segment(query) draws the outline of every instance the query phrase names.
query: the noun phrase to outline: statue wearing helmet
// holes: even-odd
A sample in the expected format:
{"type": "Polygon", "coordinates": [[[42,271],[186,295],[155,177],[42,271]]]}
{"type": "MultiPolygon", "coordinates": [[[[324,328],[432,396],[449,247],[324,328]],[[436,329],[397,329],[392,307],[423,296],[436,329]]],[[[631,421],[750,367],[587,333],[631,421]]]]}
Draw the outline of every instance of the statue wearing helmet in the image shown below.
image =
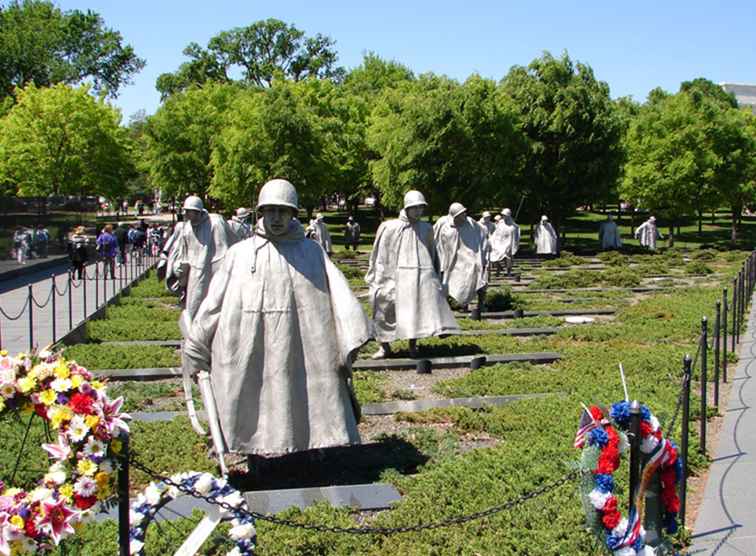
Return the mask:
{"type": "Polygon", "coordinates": [[[324,221],[324,217],[322,213],[317,213],[316,218],[311,220],[306,231],[306,235],[321,245],[325,252],[330,256],[332,252],[332,242],[330,234],[324,221]]]}
{"type": "MultiPolygon", "coordinates": [[[[210,283],[214,275],[220,268],[228,249],[237,239],[221,215],[207,213],[199,196],[188,196],[183,204],[184,214],[184,222],[177,225],[173,235],[168,242],[170,250],[167,257],[166,270],[166,285],[173,291],[183,290],[184,306],[179,322],[182,335],[186,339],[201,303],[206,297],[210,283]]],[[[198,433],[205,434],[197,418],[192,399],[191,381],[186,367],[182,364],[185,396],[192,425],[198,433]]]]}
{"type": "Polygon", "coordinates": [[[236,209],[234,216],[228,221],[229,228],[230,228],[239,242],[246,239],[252,235],[252,225],[251,227],[252,212],[247,208],[241,207],[236,209]]]}
{"type": "Polygon", "coordinates": [[[465,307],[478,295],[478,308],[482,310],[487,283],[488,241],[486,229],[469,217],[466,208],[460,203],[455,202],[450,205],[448,215],[441,217],[434,226],[434,238],[439,262],[442,284],[449,295],[461,306],[465,307]]]}
{"type": "Polygon", "coordinates": [[[621,235],[618,227],[611,214],[609,214],[606,220],[600,224],[598,236],[600,245],[603,250],[607,250],[620,249],[622,245],[621,235]]]}
{"type": "Polygon", "coordinates": [[[257,208],[259,216],[251,237],[228,250],[222,269],[213,281],[186,342],[185,355],[193,373],[208,371],[213,391],[223,394],[216,397],[217,415],[224,446],[231,451],[250,455],[251,467],[255,458],[358,443],[359,406],[351,388],[351,361],[356,352],[369,338],[369,322],[343,275],[318,244],[305,238],[303,227],[296,218],[298,202],[295,187],[286,180],[276,179],[265,184],[260,191],[257,208]]]}
{"type": "Polygon", "coordinates": [[[490,239],[491,248],[489,258],[496,268],[496,274],[498,275],[500,271],[501,263],[505,263],[507,275],[511,274],[513,263],[513,259],[519,249],[520,239],[520,227],[517,225],[512,217],[512,211],[508,208],[503,208],[495,229],[490,239]]]}
{"type": "Polygon", "coordinates": [[[383,345],[372,357],[381,358],[390,354],[389,342],[407,338],[410,342],[410,356],[417,356],[416,339],[452,333],[459,329],[447,301],[437,273],[437,262],[431,224],[419,220],[427,204],[421,192],[409,190],[404,197],[404,207],[397,219],[384,222],[377,231],[366,279],[370,289],[375,337],[383,345]]]}
{"type": "Polygon", "coordinates": [[[635,230],[634,237],[639,240],[641,246],[648,248],[650,250],[656,250],[656,239],[662,239],[662,236],[658,229],[655,216],[652,216],[635,230]]]}
{"type": "Polygon", "coordinates": [[[540,222],[535,228],[533,238],[537,254],[546,255],[556,255],[558,252],[558,238],[556,233],[547,216],[543,215],[540,222]]]}

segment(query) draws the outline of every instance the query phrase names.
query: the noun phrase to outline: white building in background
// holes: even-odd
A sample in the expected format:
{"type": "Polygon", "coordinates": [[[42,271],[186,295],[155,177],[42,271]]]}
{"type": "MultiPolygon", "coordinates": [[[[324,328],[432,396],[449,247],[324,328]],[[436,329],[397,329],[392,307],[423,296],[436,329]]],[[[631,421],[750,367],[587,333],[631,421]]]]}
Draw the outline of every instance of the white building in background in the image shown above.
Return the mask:
{"type": "Polygon", "coordinates": [[[756,85],[729,83],[720,83],[720,85],[726,92],[734,94],[739,106],[748,106],[755,115],[756,113],[756,85]]]}

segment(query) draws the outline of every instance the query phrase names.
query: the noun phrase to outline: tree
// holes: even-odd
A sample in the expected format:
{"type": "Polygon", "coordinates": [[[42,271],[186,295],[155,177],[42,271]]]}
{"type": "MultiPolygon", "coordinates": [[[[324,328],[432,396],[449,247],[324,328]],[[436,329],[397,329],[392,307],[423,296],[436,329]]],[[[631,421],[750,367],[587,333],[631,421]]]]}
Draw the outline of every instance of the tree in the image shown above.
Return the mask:
{"type": "Polygon", "coordinates": [[[120,112],[100,99],[92,98],[86,85],[76,88],[61,84],[41,89],[30,83],[26,88],[17,90],[17,103],[0,122],[0,182],[14,183],[21,196],[76,195],[102,195],[112,198],[124,191],[125,181],[133,174],[132,147],[125,129],[120,126],[120,112]]]}
{"type": "Polygon", "coordinates": [[[245,206],[254,205],[259,187],[272,177],[282,177],[290,180],[298,189],[301,205],[311,210],[323,195],[335,187],[337,170],[328,152],[329,136],[337,122],[332,121],[330,102],[334,85],[313,79],[298,83],[277,79],[269,89],[244,91],[229,110],[221,132],[214,146],[212,160],[215,171],[211,193],[228,204],[245,206]]]}
{"type": "Polygon", "coordinates": [[[160,188],[167,198],[182,198],[189,194],[206,195],[214,176],[211,158],[214,141],[221,131],[225,112],[239,92],[239,88],[233,85],[209,84],[202,87],[193,87],[166,100],[154,115],[148,119],[145,131],[144,149],[142,155],[142,168],[148,172],[153,185],[160,188]]]}
{"type": "Polygon", "coordinates": [[[130,81],[131,77],[143,68],[145,62],[135,54],[132,46],[123,44],[122,34],[105,26],[103,19],[96,12],[75,10],[63,12],[47,0],[14,0],[5,7],[0,6],[0,97],[13,94],[14,88],[33,83],[39,87],[62,83],[74,85],[90,81],[94,92],[115,96],[119,88],[130,81]]]}
{"type": "Polygon", "coordinates": [[[501,83],[502,94],[511,100],[528,143],[528,149],[519,186],[528,197],[531,210],[547,212],[556,226],[579,205],[588,204],[606,197],[618,178],[622,158],[621,141],[621,124],[609,95],[609,85],[596,79],[591,68],[579,62],[574,64],[566,53],[557,59],[547,52],[543,56],[532,61],[528,67],[514,66],[501,83]]]}
{"type": "Polygon", "coordinates": [[[318,34],[312,37],[306,37],[304,32],[282,21],[272,18],[255,22],[251,25],[222,32],[210,39],[206,48],[191,42],[183,52],[190,60],[182,64],[176,72],[159,75],[156,86],[164,98],[195,84],[201,84],[209,81],[230,82],[235,70],[241,71],[241,82],[249,86],[269,87],[276,76],[298,81],[311,77],[341,79],[344,69],[336,67],[337,55],[333,47],[335,43],[331,38],[318,34]]]}
{"type": "Polygon", "coordinates": [[[444,77],[427,74],[414,81],[402,82],[397,88],[386,90],[373,110],[368,131],[368,144],[380,157],[370,163],[371,173],[386,205],[399,209],[405,191],[418,188],[424,192],[434,212],[445,212],[452,201],[462,201],[472,210],[501,196],[513,173],[519,157],[517,153],[517,136],[514,117],[499,100],[494,83],[476,76],[472,77],[463,85],[444,77]]]}

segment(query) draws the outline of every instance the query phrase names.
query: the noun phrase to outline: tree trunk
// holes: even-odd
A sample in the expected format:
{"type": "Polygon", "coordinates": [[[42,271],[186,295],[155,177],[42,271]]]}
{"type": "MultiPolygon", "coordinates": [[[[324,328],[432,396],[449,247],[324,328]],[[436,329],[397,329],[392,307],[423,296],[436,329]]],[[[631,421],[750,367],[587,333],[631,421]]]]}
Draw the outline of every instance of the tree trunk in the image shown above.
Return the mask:
{"type": "Polygon", "coordinates": [[[703,213],[700,209],[698,212],[698,232],[699,238],[702,234],[702,229],[703,213]]]}
{"type": "Polygon", "coordinates": [[[737,240],[737,224],[738,226],[737,217],[738,211],[733,207],[731,214],[731,242],[734,246],[737,240]]]}

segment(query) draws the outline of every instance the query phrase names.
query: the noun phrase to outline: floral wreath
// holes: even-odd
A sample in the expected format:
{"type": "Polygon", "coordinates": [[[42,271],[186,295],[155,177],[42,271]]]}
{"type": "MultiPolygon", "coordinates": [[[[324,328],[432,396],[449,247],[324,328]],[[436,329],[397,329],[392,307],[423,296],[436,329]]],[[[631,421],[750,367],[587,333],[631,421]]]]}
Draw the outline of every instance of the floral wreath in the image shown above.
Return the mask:
{"type": "Polygon", "coordinates": [[[663,528],[671,535],[677,531],[677,515],[681,504],[676,490],[682,476],[682,461],[673,442],[663,437],[659,421],[644,404],[640,406],[641,418],[641,439],[640,450],[648,459],[643,469],[634,507],[627,518],[623,518],[618,508],[618,500],[614,493],[614,473],[620,465],[620,456],[628,447],[626,435],[630,426],[630,404],[625,400],[612,405],[609,412],[597,406],[586,407],[590,421],[578,430],[575,440],[575,448],[583,448],[580,467],[587,472],[588,477],[582,493],[587,520],[592,529],[605,543],[614,556],[654,555],[653,548],[645,546],[645,531],[642,525],[646,489],[657,470],[661,480],[661,501],[664,509],[663,528]]]}
{"type": "Polygon", "coordinates": [[[227,556],[253,556],[256,540],[255,520],[247,513],[247,504],[240,492],[228,484],[225,479],[218,479],[209,473],[199,472],[185,472],[171,476],[169,482],[182,487],[170,486],[165,482],[151,483],[137,497],[131,505],[130,516],[131,528],[129,532],[130,544],[130,556],[144,556],[144,540],[147,526],[162,506],[182,494],[182,489],[189,489],[203,496],[215,499],[232,507],[234,511],[218,506],[221,517],[233,516],[229,537],[236,542],[236,547],[227,553],[227,556]]]}
{"type": "Polygon", "coordinates": [[[47,472],[34,488],[28,491],[0,482],[0,555],[47,552],[74,532],[74,526],[88,520],[115,491],[118,464],[117,457],[123,448],[119,435],[128,432],[127,414],[119,412],[124,398],[112,400],[108,397],[105,383],[95,379],[91,373],[74,362],[45,350],[27,355],[23,353],[11,358],[4,349],[0,353],[0,416],[11,414],[30,418],[35,414],[42,418],[53,434],[58,433],[55,444],[41,444],[52,460],[47,472]]]}

